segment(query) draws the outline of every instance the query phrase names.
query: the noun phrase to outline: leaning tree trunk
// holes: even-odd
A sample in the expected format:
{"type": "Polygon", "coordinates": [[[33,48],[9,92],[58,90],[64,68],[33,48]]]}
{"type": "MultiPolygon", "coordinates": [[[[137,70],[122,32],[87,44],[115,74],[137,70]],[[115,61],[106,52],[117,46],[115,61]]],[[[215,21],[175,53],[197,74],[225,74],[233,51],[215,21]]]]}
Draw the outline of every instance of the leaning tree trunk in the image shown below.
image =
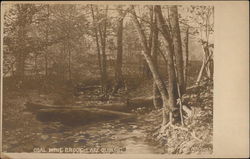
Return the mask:
{"type": "Polygon", "coordinates": [[[196,83],[198,85],[200,83],[203,73],[207,66],[210,61],[211,58],[213,54],[212,55],[212,51],[207,58],[203,58],[203,62],[199,73],[197,78],[196,83]]]}
{"type": "MultiPolygon", "coordinates": [[[[210,65],[210,60],[209,60],[207,65],[206,68],[206,72],[209,79],[211,78],[211,74],[210,65]]],[[[209,51],[209,46],[207,41],[205,48],[204,46],[204,51],[206,55],[206,60],[208,58],[210,54],[209,51]]]]}
{"type": "Polygon", "coordinates": [[[150,69],[149,68],[146,60],[143,60],[142,72],[142,76],[146,79],[150,79],[151,74],[150,73],[150,69]]]}
{"type": "MultiPolygon", "coordinates": [[[[157,59],[158,55],[158,33],[156,17],[153,11],[153,7],[152,9],[151,30],[152,35],[150,36],[152,37],[151,42],[151,54],[154,62],[156,66],[157,71],[158,69],[158,63],[157,59]]],[[[159,90],[157,86],[155,81],[153,81],[153,102],[154,106],[156,109],[159,108],[162,103],[159,90]]]]}
{"type": "Polygon", "coordinates": [[[163,36],[165,40],[167,51],[168,52],[166,56],[167,56],[168,64],[168,87],[169,101],[169,105],[172,109],[172,113],[175,109],[179,109],[177,108],[176,107],[177,93],[176,76],[175,72],[173,56],[174,56],[174,50],[172,40],[170,35],[170,31],[167,24],[166,23],[162,14],[161,7],[158,5],[157,5],[153,8],[155,8],[156,18],[157,16],[158,28],[160,29],[163,36]]]}
{"type": "Polygon", "coordinates": [[[145,34],[143,30],[142,29],[141,25],[138,20],[136,14],[134,10],[132,11],[133,21],[134,23],[140,38],[141,42],[143,46],[143,50],[142,53],[146,60],[152,74],[154,80],[158,88],[162,98],[163,102],[163,120],[162,124],[166,124],[166,111],[168,111],[172,109],[172,105],[169,106],[171,107],[167,107],[168,99],[168,95],[165,84],[164,83],[160,77],[160,76],[157,69],[156,70],[156,66],[153,60],[151,54],[150,56],[150,51],[147,45],[147,42],[145,34]]]}
{"type": "Polygon", "coordinates": [[[180,30],[179,26],[178,9],[176,5],[170,7],[170,21],[172,28],[172,32],[173,42],[174,50],[176,65],[177,76],[178,84],[180,88],[180,92],[182,95],[185,91],[184,81],[183,64],[183,59],[182,46],[180,30]]]}
{"type": "Polygon", "coordinates": [[[201,81],[203,74],[204,70],[206,70],[207,64],[205,66],[206,60],[207,62],[208,56],[206,46],[204,46],[205,44],[203,43],[206,43],[202,41],[202,45],[201,43],[202,47],[203,53],[202,65],[199,72],[196,82],[196,84],[199,84],[200,80],[201,81]]]}

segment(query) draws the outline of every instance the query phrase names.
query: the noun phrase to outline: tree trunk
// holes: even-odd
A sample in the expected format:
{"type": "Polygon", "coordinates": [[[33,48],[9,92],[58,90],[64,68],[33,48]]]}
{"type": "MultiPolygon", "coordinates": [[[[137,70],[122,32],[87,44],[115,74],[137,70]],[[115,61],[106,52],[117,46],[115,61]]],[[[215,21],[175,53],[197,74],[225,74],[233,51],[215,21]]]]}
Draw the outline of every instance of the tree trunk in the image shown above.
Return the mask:
{"type": "Polygon", "coordinates": [[[25,50],[21,49],[17,56],[16,68],[16,72],[18,73],[16,73],[18,80],[19,80],[21,81],[24,77],[24,72],[25,68],[24,70],[25,65],[24,52],[24,51],[25,50]]]}
{"type": "Polygon", "coordinates": [[[197,79],[196,82],[197,86],[200,82],[202,77],[202,75],[204,71],[207,66],[208,62],[209,62],[212,55],[212,52],[205,61],[205,59],[203,59],[203,61],[199,74],[197,79]]]}
{"type": "MultiPolygon", "coordinates": [[[[206,57],[206,60],[208,58],[210,53],[209,54],[209,49],[208,42],[206,42],[205,47],[203,47],[206,57]]],[[[211,78],[211,73],[210,69],[211,65],[210,67],[210,61],[208,61],[208,63],[206,67],[205,67],[208,78],[211,78]]]]}
{"type": "Polygon", "coordinates": [[[142,29],[141,25],[138,20],[136,14],[134,10],[132,11],[133,21],[134,23],[140,38],[141,42],[143,46],[143,49],[142,54],[144,55],[145,59],[147,62],[151,72],[154,80],[160,92],[163,102],[163,123],[161,124],[166,124],[166,111],[173,109],[172,105],[171,104],[169,108],[167,106],[168,100],[168,96],[165,85],[160,76],[157,69],[156,70],[156,66],[153,60],[151,54],[150,56],[150,51],[147,45],[147,42],[145,34],[143,30],[142,29]]]}
{"type": "Polygon", "coordinates": [[[70,82],[72,78],[71,65],[71,50],[70,46],[71,48],[70,43],[68,40],[67,44],[68,50],[68,63],[69,77],[70,82]]]}
{"type": "Polygon", "coordinates": [[[45,58],[44,56],[45,60],[45,76],[47,79],[48,71],[48,61],[47,48],[45,52],[45,58]]]}
{"type": "MultiPolygon", "coordinates": [[[[62,50],[64,55],[67,56],[66,43],[65,39],[62,44],[63,44],[63,49],[62,50]]],[[[66,70],[62,70],[63,74],[63,80],[66,80],[67,78],[67,70],[65,69],[66,70]]]]}
{"type": "Polygon", "coordinates": [[[38,74],[38,70],[37,61],[37,56],[39,55],[35,54],[34,61],[34,72],[35,78],[38,74]]]}
{"type": "MultiPolygon", "coordinates": [[[[153,6],[149,8],[150,10],[150,34],[148,40],[148,46],[149,50],[152,50],[153,40],[154,33],[152,32],[154,32],[153,28],[154,18],[153,6]]],[[[145,77],[147,79],[151,79],[152,77],[149,67],[146,60],[144,60],[143,63],[143,77],[145,77]]]]}
{"type": "Polygon", "coordinates": [[[210,77],[210,75],[209,68],[206,67],[209,67],[209,61],[206,61],[210,58],[207,58],[211,55],[209,55],[209,51],[208,47],[207,42],[202,41],[202,45],[201,43],[203,50],[202,48],[203,52],[203,62],[198,76],[197,79],[196,83],[198,84],[200,81],[202,77],[202,76],[205,69],[208,77],[209,79],[210,77]],[[206,63],[208,64],[205,64],[206,63]]]}
{"type": "MultiPolygon", "coordinates": [[[[106,33],[107,21],[106,23],[107,19],[107,17],[108,5],[105,10],[105,17],[104,17],[105,19],[103,23],[104,23],[103,30],[102,29],[101,25],[98,25],[100,37],[101,45],[102,59],[101,57],[102,70],[102,74],[103,82],[102,80],[103,84],[102,84],[103,86],[103,90],[104,96],[106,96],[108,91],[107,76],[107,69],[106,65],[107,67],[106,60],[107,62],[106,53],[106,33]]],[[[98,9],[97,11],[99,12],[98,9]]]]}
{"type": "MultiPolygon", "coordinates": [[[[152,13],[151,18],[152,16],[151,23],[151,38],[152,36],[151,43],[151,54],[154,62],[156,66],[157,71],[158,69],[158,64],[157,60],[158,54],[158,33],[156,17],[153,11],[153,8],[151,9],[152,13]]],[[[162,103],[161,96],[160,98],[160,93],[155,81],[153,81],[153,102],[154,106],[156,109],[159,108],[162,103]]]]}
{"type": "Polygon", "coordinates": [[[46,18],[47,21],[45,33],[45,41],[46,45],[45,54],[45,76],[46,78],[44,79],[47,79],[48,73],[48,43],[49,29],[49,18],[50,14],[49,9],[49,3],[47,6],[47,18],[46,16],[47,20],[46,18]]]}
{"type": "Polygon", "coordinates": [[[185,53],[184,68],[184,87],[186,91],[187,83],[187,75],[189,63],[189,28],[188,26],[186,31],[185,46],[185,53]]]}
{"type": "Polygon", "coordinates": [[[158,27],[160,30],[165,40],[167,51],[167,55],[164,55],[167,57],[168,63],[168,86],[169,102],[169,106],[170,106],[172,111],[173,111],[178,108],[176,108],[177,91],[176,78],[174,66],[174,62],[173,58],[174,50],[172,41],[169,30],[168,26],[165,21],[162,14],[161,7],[158,5],[157,5],[153,8],[155,8],[156,18],[157,16],[158,27]]]}
{"type": "Polygon", "coordinates": [[[100,71],[101,82],[102,88],[102,90],[104,86],[103,85],[103,75],[102,71],[101,56],[100,50],[99,39],[98,34],[97,25],[94,13],[93,7],[91,4],[91,10],[93,22],[94,27],[94,31],[96,44],[97,49],[98,63],[100,71]]]}
{"type": "MultiPolygon", "coordinates": [[[[25,43],[24,41],[26,33],[25,28],[25,24],[22,23],[20,27],[19,26],[18,35],[18,39],[20,44],[18,45],[18,49],[16,53],[16,72],[17,72],[16,74],[19,81],[22,81],[24,77],[25,73],[25,43]]],[[[19,19],[23,18],[21,14],[20,16],[19,19]]]]}
{"type": "Polygon", "coordinates": [[[172,28],[172,32],[173,42],[174,50],[176,65],[176,69],[178,84],[180,88],[180,92],[181,94],[185,93],[184,79],[183,66],[183,59],[182,46],[180,30],[179,25],[178,10],[177,6],[171,6],[170,9],[170,21],[172,28]]]}
{"type": "Polygon", "coordinates": [[[151,73],[150,74],[150,69],[149,68],[146,60],[144,59],[143,58],[143,62],[142,65],[143,63],[142,70],[142,76],[146,79],[150,79],[151,73]]]}
{"type": "Polygon", "coordinates": [[[123,38],[123,20],[125,15],[121,15],[123,14],[120,12],[119,13],[119,17],[117,25],[117,56],[115,70],[115,84],[114,88],[112,92],[112,94],[116,93],[118,90],[119,89],[121,88],[123,84],[122,69],[122,63],[123,59],[122,61],[123,48],[122,44],[123,38]]]}

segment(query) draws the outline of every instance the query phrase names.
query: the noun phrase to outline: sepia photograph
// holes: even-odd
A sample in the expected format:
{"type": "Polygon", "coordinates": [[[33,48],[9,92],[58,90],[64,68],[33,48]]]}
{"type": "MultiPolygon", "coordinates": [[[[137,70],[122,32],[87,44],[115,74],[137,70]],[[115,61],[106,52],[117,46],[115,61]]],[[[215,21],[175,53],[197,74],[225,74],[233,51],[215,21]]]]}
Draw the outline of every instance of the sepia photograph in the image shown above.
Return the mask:
{"type": "Polygon", "coordinates": [[[217,33],[215,29],[215,5],[194,5],[136,4],[58,3],[6,3],[2,4],[2,89],[2,153],[24,153],[41,154],[45,153],[76,154],[157,154],[180,155],[212,155],[214,151],[214,79],[214,53],[214,39],[217,33]]]}

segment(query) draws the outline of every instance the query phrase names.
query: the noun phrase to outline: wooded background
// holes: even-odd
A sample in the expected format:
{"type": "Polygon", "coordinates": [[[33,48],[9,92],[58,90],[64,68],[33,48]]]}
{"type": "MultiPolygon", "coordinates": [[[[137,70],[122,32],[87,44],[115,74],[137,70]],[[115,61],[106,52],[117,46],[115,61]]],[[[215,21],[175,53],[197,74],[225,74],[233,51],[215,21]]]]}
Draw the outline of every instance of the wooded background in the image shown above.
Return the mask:
{"type": "Polygon", "coordinates": [[[68,85],[76,87],[81,87],[88,80],[101,85],[101,91],[104,97],[116,94],[119,89],[123,88],[127,89],[128,81],[132,78],[136,79],[138,78],[153,79],[154,105],[157,107],[158,100],[162,100],[164,111],[174,112],[178,107],[178,101],[185,93],[188,83],[188,76],[194,76],[189,72],[189,67],[197,60],[202,60],[196,82],[193,83],[199,84],[204,73],[206,78],[213,79],[213,20],[214,8],[210,6],[176,6],[142,5],[138,6],[128,5],[85,5],[63,4],[14,4],[5,6],[6,10],[4,17],[4,46],[3,44],[4,55],[3,66],[4,78],[9,79],[14,87],[20,88],[24,86],[26,81],[26,86],[31,85],[31,81],[35,81],[34,85],[47,89],[57,83],[61,82],[68,85]]]}

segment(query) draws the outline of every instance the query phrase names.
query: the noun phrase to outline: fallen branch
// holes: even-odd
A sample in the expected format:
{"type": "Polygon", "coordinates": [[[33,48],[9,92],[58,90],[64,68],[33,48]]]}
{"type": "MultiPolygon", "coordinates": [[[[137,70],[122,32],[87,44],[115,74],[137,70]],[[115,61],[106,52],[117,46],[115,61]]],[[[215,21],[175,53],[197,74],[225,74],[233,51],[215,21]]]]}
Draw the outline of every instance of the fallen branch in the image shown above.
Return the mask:
{"type": "Polygon", "coordinates": [[[196,136],[194,131],[192,131],[191,134],[193,138],[201,142],[202,140],[197,137],[196,136]]]}

